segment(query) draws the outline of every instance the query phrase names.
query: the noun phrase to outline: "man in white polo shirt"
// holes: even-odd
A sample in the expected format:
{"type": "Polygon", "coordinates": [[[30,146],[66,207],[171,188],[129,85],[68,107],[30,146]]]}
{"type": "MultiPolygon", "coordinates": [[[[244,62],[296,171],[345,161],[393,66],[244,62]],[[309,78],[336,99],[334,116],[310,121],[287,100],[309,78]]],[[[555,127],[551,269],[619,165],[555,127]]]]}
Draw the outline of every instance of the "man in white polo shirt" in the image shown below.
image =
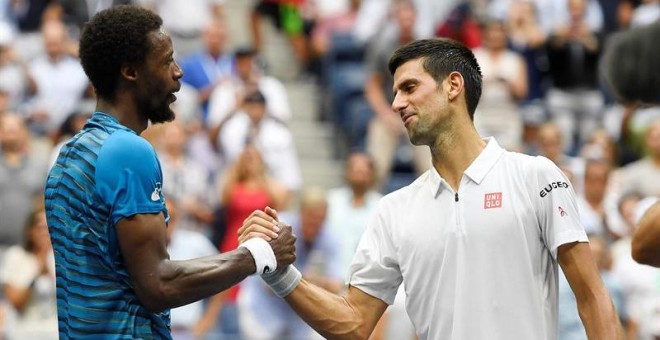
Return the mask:
{"type": "MultiPolygon", "coordinates": [[[[416,41],[396,51],[388,64],[394,79],[394,112],[400,115],[413,145],[429,145],[432,155],[432,167],[412,184],[383,198],[361,241],[351,267],[350,286],[343,297],[333,295],[301,279],[298,270],[292,266],[262,277],[278,295],[282,296],[302,318],[321,334],[329,338],[368,338],[387,306],[393,302],[398,287],[403,283],[407,297],[406,307],[420,339],[557,339],[557,262],[561,266],[576,296],[581,317],[590,339],[622,339],[621,327],[607,291],[604,287],[590,253],[586,235],[580,223],[572,186],[560,170],[548,159],[504,151],[493,138],[482,139],[473,126],[473,116],[481,91],[480,69],[470,50],[450,40],[435,39],[416,41]]],[[[255,212],[245,222],[240,234],[241,241],[251,235],[268,230],[278,216],[273,210],[255,212]]]]}

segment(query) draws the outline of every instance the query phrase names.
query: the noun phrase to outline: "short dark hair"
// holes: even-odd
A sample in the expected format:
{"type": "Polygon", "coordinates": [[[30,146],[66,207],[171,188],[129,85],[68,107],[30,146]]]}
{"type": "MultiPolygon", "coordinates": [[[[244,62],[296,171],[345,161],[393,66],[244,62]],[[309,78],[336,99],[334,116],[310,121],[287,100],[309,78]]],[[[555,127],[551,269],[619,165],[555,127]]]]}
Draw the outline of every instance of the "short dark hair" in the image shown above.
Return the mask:
{"type": "Polygon", "coordinates": [[[465,95],[468,112],[472,120],[481,95],[482,85],[482,77],[480,68],[472,51],[460,43],[450,39],[444,38],[436,38],[434,39],[428,39],[418,40],[397,49],[390,59],[388,65],[390,73],[393,75],[398,67],[409,61],[420,58],[424,58],[423,64],[424,70],[428,73],[439,83],[452,72],[457,71],[464,77],[465,91],[465,95]]]}
{"type": "Polygon", "coordinates": [[[98,96],[109,99],[113,99],[117,89],[122,63],[143,63],[151,47],[147,35],[151,32],[159,29],[162,25],[162,19],[156,14],[146,9],[132,5],[120,5],[102,11],[95,15],[85,26],[81,36],[79,49],[82,67],[93,85],[98,96]]]}

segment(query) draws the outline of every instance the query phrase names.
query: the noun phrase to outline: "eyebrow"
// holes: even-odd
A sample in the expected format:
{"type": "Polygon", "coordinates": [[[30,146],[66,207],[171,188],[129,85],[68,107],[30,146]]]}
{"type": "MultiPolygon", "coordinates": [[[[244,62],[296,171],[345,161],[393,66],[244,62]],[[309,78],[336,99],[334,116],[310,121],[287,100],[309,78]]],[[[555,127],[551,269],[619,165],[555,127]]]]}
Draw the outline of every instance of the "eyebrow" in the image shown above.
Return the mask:
{"type": "Polygon", "coordinates": [[[410,85],[415,85],[419,83],[419,80],[410,78],[408,79],[406,79],[398,84],[397,86],[393,88],[393,93],[396,97],[397,92],[398,94],[398,89],[401,89],[406,87],[410,85]]]}

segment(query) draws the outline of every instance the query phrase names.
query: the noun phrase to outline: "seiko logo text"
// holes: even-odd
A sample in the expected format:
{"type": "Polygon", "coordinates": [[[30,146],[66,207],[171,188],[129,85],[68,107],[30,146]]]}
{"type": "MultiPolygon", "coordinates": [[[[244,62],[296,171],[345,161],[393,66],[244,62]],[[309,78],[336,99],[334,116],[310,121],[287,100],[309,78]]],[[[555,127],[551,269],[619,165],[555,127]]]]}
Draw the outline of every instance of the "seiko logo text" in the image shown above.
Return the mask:
{"type": "Polygon", "coordinates": [[[561,181],[556,181],[558,182],[554,182],[550,183],[543,188],[544,189],[540,191],[540,197],[544,197],[554,189],[561,188],[568,188],[569,184],[565,182],[561,181]]]}

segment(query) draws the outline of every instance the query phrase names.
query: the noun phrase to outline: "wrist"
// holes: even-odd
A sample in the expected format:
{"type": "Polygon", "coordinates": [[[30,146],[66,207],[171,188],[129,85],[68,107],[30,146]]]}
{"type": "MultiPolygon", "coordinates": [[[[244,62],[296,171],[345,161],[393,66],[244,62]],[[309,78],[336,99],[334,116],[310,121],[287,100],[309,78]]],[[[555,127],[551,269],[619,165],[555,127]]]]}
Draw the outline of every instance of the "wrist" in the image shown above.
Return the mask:
{"type": "Polygon", "coordinates": [[[256,237],[248,240],[239,245],[239,248],[246,248],[252,256],[255,264],[255,273],[259,275],[274,272],[277,268],[277,261],[273,251],[269,243],[264,240],[264,239],[256,237]]]}
{"type": "Polygon", "coordinates": [[[283,298],[292,293],[294,289],[298,286],[302,278],[302,274],[294,265],[290,265],[279,271],[262,275],[262,279],[266,282],[276,295],[283,298]]]}

